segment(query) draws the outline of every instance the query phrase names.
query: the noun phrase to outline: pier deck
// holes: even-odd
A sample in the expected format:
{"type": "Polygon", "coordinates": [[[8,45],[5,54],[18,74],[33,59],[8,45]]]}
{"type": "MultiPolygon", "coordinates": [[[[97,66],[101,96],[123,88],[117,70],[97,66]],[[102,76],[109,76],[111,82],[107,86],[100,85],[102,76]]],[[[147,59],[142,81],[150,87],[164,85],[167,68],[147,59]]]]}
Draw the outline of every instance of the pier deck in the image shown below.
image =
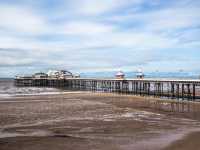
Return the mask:
{"type": "Polygon", "coordinates": [[[146,95],[158,97],[167,97],[172,99],[193,100],[200,100],[200,80],[196,80],[174,79],[149,79],[151,78],[143,79],[109,79],[87,78],[68,78],[64,79],[54,78],[27,78],[24,77],[20,78],[16,78],[15,81],[15,85],[18,86],[36,86],[64,88],[64,89],[75,90],[97,91],[106,92],[113,92],[120,93],[137,95],[141,95],[145,96],[146,95]]]}

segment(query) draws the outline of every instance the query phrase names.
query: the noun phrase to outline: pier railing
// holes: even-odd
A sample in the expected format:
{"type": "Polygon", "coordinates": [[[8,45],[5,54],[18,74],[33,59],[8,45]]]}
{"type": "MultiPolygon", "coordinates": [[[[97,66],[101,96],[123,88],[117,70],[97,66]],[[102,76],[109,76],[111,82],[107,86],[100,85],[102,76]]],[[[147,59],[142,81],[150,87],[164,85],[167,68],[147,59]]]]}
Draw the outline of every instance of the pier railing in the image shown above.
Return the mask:
{"type": "Polygon", "coordinates": [[[148,96],[163,97],[167,97],[172,99],[193,100],[200,100],[200,80],[184,80],[162,79],[105,79],[74,78],[61,79],[57,78],[16,78],[15,81],[15,85],[18,86],[26,86],[53,87],[62,88],[70,90],[80,90],[93,91],[108,92],[112,92],[128,94],[148,96]]]}

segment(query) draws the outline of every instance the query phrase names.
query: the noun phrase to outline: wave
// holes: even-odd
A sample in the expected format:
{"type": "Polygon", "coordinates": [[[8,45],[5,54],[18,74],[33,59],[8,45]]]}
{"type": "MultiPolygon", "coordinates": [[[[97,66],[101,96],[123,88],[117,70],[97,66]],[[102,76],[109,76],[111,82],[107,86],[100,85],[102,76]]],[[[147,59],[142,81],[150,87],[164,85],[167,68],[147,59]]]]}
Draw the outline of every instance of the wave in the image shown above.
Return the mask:
{"type": "Polygon", "coordinates": [[[0,80],[0,98],[4,98],[8,97],[24,95],[35,95],[52,94],[58,94],[62,92],[62,90],[54,88],[49,88],[45,87],[39,88],[41,87],[18,87],[14,86],[14,82],[12,80],[8,81],[4,81],[0,80]]]}

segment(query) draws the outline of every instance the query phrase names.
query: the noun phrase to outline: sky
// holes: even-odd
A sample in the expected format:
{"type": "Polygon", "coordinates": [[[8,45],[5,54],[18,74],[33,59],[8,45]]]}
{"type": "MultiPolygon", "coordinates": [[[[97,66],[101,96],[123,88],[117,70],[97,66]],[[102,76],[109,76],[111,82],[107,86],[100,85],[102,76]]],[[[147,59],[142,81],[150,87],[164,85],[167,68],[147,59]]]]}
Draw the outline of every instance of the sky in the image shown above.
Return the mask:
{"type": "Polygon", "coordinates": [[[200,72],[200,0],[0,0],[0,77],[8,77],[20,74],[26,74],[41,71],[46,71],[49,69],[65,69],[74,72],[90,72],[115,71],[120,70],[132,72],[140,68],[147,72],[161,71],[162,72],[175,72],[179,70],[183,70],[187,72],[200,72]]]}

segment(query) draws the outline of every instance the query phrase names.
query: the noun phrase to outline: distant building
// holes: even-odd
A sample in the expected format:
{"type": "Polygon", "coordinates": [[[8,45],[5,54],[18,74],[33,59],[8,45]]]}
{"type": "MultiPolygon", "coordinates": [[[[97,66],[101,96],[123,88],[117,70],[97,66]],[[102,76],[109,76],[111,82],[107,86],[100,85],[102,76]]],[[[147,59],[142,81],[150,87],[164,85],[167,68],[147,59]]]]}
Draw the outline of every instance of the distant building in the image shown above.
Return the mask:
{"type": "Polygon", "coordinates": [[[48,76],[48,74],[40,72],[38,73],[36,73],[31,77],[36,78],[47,78],[48,76]]]}
{"type": "Polygon", "coordinates": [[[18,76],[15,76],[15,79],[20,79],[22,77],[18,76]]]}
{"type": "Polygon", "coordinates": [[[24,78],[23,79],[25,78],[26,79],[32,79],[32,76],[27,76],[23,75],[21,76],[15,76],[15,80],[16,79],[24,78]]]}
{"type": "Polygon", "coordinates": [[[51,78],[58,78],[59,74],[59,71],[55,70],[49,70],[47,73],[48,77],[51,78]]]}
{"type": "Polygon", "coordinates": [[[136,76],[137,78],[142,79],[144,78],[144,74],[142,70],[143,69],[138,69],[136,76]]]}
{"type": "Polygon", "coordinates": [[[73,74],[71,72],[64,70],[49,70],[47,73],[49,78],[63,78],[61,79],[68,78],[73,78],[73,74]]]}
{"type": "Polygon", "coordinates": [[[118,79],[124,79],[125,75],[122,71],[120,71],[116,73],[115,77],[118,79]]]}
{"type": "Polygon", "coordinates": [[[65,78],[73,78],[73,74],[71,72],[64,70],[60,70],[59,73],[59,77],[64,79],[65,78]]]}
{"type": "Polygon", "coordinates": [[[74,74],[74,78],[80,78],[80,74],[74,74]]]}

